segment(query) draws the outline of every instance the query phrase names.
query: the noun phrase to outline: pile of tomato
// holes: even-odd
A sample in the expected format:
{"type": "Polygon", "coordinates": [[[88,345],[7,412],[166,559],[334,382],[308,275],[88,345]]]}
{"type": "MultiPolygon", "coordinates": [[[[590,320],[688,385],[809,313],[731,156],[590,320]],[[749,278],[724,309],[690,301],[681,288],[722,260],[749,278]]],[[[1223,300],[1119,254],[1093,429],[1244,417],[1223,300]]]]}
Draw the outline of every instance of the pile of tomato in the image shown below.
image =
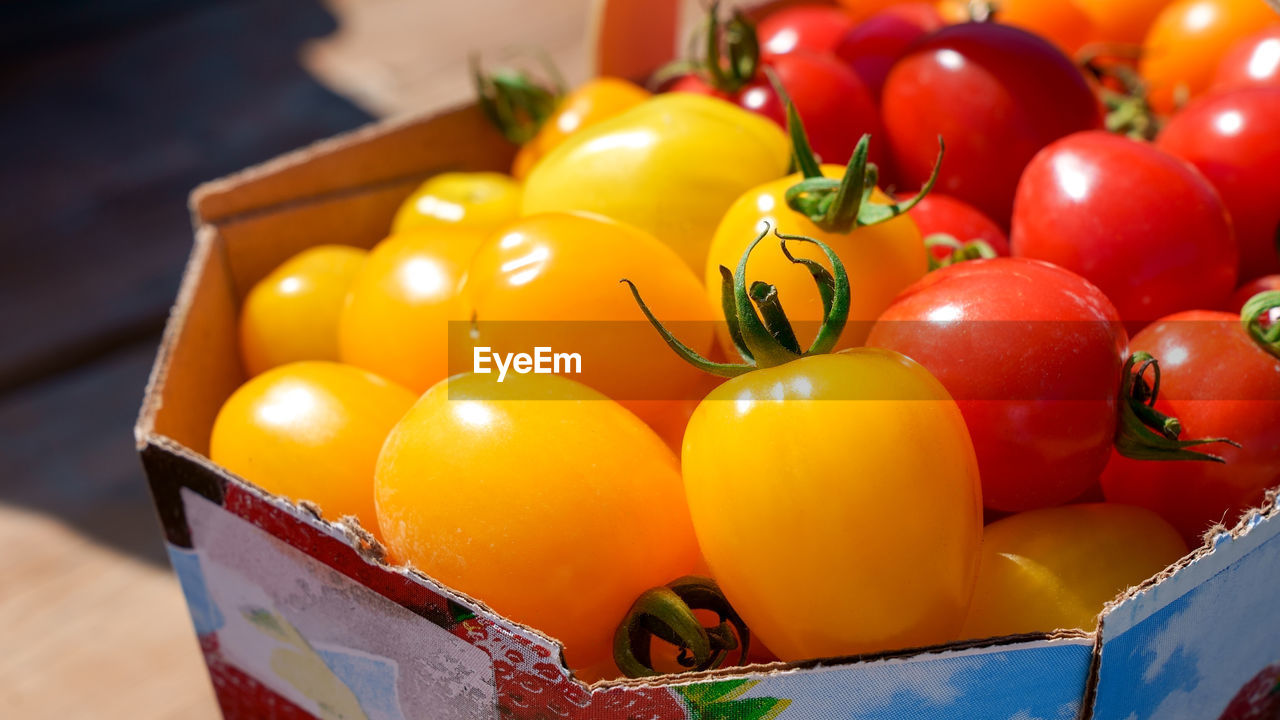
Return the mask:
{"type": "Polygon", "coordinates": [[[619,78],[595,78],[566,93],[524,72],[476,73],[482,108],[519,147],[510,173],[448,173],[431,178],[406,199],[373,250],[322,244],[289,259],[247,293],[240,318],[240,347],[248,381],[227,400],[212,429],[211,459],[272,493],[316,503],[330,520],[351,516],[385,546],[390,556],[564,642],[568,664],[585,680],[710,667],[726,663],[840,656],[1057,628],[1093,628],[1103,603],[1181,558],[1215,524],[1230,525],[1280,483],[1280,20],[1263,0],[1006,0],[1000,3],[847,2],[847,7],[794,5],[755,19],[712,11],[691,58],[660,71],[647,89],[619,78]],[[478,357],[514,357],[538,346],[581,357],[549,372],[479,372],[478,357]]]}

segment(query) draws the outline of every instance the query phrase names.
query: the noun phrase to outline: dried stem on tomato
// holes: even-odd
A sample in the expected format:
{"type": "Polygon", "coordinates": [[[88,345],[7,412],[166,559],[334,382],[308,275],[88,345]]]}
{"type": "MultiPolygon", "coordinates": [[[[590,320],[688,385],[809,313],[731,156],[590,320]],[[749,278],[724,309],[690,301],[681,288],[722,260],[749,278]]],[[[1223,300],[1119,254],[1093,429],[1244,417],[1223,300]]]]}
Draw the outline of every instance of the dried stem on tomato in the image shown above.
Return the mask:
{"type": "Polygon", "coordinates": [[[614,659],[620,671],[629,678],[647,677],[662,674],[654,665],[652,654],[652,642],[655,637],[678,648],[676,661],[682,668],[692,671],[708,670],[724,666],[732,653],[737,650],[736,666],[745,664],[750,642],[750,631],[712,579],[698,576],[685,576],[663,586],[650,589],[641,595],[632,606],[614,634],[614,659]],[[694,614],[699,609],[717,614],[718,624],[705,628],[694,614]]]}
{"type": "Polygon", "coordinates": [[[995,258],[998,254],[987,242],[977,239],[962,242],[950,234],[944,233],[936,233],[925,237],[923,241],[928,253],[928,270],[932,271],[969,260],[995,258]],[[943,247],[951,249],[950,254],[944,258],[938,258],[933,252],[933,248],[943,247]]]}

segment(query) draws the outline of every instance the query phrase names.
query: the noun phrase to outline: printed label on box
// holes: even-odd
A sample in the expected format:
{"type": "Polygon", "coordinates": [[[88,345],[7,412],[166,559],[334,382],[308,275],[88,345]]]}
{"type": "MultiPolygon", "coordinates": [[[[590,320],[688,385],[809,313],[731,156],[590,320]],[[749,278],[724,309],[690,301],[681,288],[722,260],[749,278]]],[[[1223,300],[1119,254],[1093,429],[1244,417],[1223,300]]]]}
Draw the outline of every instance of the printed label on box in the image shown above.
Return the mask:
{"type": "Polygon", "coordinates": [[[499,717],[492,661],[484,651],[313,559],[186,488],[182,496],[195,551],[169,548],[200,634],[216,633],[218,648],[224,659],[317,718],[352,720],[399,720],[428,717],[438,720],[476,720],[499,717]]]}

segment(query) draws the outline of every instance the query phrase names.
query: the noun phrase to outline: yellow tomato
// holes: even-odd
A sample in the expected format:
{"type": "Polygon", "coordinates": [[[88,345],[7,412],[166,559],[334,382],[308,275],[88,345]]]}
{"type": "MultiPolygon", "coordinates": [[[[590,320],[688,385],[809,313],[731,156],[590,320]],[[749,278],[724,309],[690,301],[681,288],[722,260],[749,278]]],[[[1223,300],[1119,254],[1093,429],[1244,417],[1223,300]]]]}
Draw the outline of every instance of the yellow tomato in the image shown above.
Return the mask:
{"type": "Polygon", "coordinates": [[[392,236],[376,245],[354,281],[337,326],[341,361],[369,370],[420,393],[448,375],[448,324],[459,285],[474,252],[488,236],[488,230],[458,225],[454,227],[422,227],[392,236]]]}
{"type": "Polygon", "coordinates": [[[375,463],[387,433],[414,403],[416,396],[407,389],[362,370],[332,362],[311,361],[287,364],[268,371],[246,382],[226,401],[216,417],[211,436],[210,459],[269,492],[318,504],[329,520],[354,514],[366,530],[378,533],[372,493],[375,463]]]}
{"type": "MultiPolygon", "coordinates": [[[[491,357],[533,352],[539,346],[551,352],[580,355],[573,377],[625,405],[677,445],[692,404],[708,389],[701,374],[672,355],[649,327],[621,279],[626,278],[646,288],[657,317],[676,325],[679,336],[700,353],[708,353],[714,342],[716,311],[707,301],[700,282],[672,250],[647,233],[603,217],[568,213],[548,213],[521,218],[491,237],[475,252],[454,313],[459,321],[474,321],[471,343],[491,357]]],[[[497,373],[496,359],[487,359],[484,366],[497,373]]]]}
{"type": "Polygon", "coordinates": [[[441,582],[474,596],[510,618],[530,625],[564,642],[570,668],[601,667],[610,661],[613,632],[633,601],[645,590],[676,578],[698,563],[698,550],[688,516],[677,460],[653,432],[631,413],[580,383],[552,375],[515,375],[498,384],[491,375],[462,374],[429,389],[390,434],[378,462],[375,488],[380,528],[394,559],[410,562],[441,582]]]}
{"type": "Polygon", "coordinates": [[[254,286],[246,297],[239,317],[239,333],[242,362],[249,377],[285,363],[306,360],[338,360],[338,318],[353,279],[364,263],[366,251],[348,246],[325,245],[308,249],[290,258],[254,286]]]}
{"type": "Polygon", "coordinates": [[[643,229],[674,249],[695,273],[702,273],[709,241],[726,209],[747,189],[785,174],[791,153],[784,132],[771,120],[718,99],[689,93],[669,93],[656,97],[568,138],[540,162],[527,177],[523,206],[524,214],[576,210],[598,213],[643,229]]]}
{"type": "Polygon", "coordinates": [[[1065,506],[1025,512],[996,521],[985,528],[979,578],[963,633],[965,638],[981,638],[1021,633],[1074,628],[1093,630],[1102,607],[1122,591],[1147,579],[1185,554],[1188,549],[1176,530],[1153,512],[1141,508],[1109,503],[1065,506]]]}
{"type": "MultiPolygon", "coordinates": [[[[786,205],[785,192],[803,178],[796,174],[755,187],[742,196],[727,210],[713,238],[705,267],[704,281],[709,298],[718,305],[721,291],[720,265],[733,269],[750,243],[767,225],[776,227],[779,232],[817,238],[835,250],[849,275],[852,288],[849,321],[837,348],[857,347],[864,342],[872,324],[900,291],[927,273],[928,259],[922,238],[912,219],[905,214],[883,223],[856,228],[847,233],[829,233],[786,205]]],[[[822,302],[813,289],[813,278],[803,266],[791,263],[780,251],[763,249],[753,254],[746,269],[750,279],[766,279],[778,288],[778,294],[803,344],[811,339],[824,314],[822,302]]],[[[792,246],[794,255],[820,261],[823,256],[813,245],[792,246]]],[[[841,178],[846,168],[834,165],[822,165],[824,177],[841,178]]],[[[889,199],[877,189],[871,198],[878,203],[889,203],[889,199]]],[[[722,334],[722,347],[734,348],[726,330],[722,334]]]]}
{"type": "Polygon", "coordinates": [[[704,556],[729,601],[764,644],[784,660],[845,655],[947,642],[957,638],[975,579],[981,535],[981,500],[976,458],[960,412],[941,384],[920,365],[892,351],[860,348],[832,355],[815,355],[733,378],[711,392],[694,413],[685,435],[682,464],[691,515],[704,556]]]}
{"type": "Polygon", "coordinates": [[[547,154],[574,133],[612,117],[650,98],[652,94],[633,83],[619,78],[602,77],[589,80],[560,100],[555,112],[544,122],[534,137],[519,150],[513,163],[512,174],[517,179],[524,179],[535,165],[547,154]]]}
{"type": "Polygon", "coordinates": [[[1280,15],[1263,0],[1177,0],[1163,9],[1152,24],[1145,39],[1140,67],[1141,74],[1148,84],[1150,104],[1159,112],[1173,112],[1179,99],[1191,99],[1201,94],[1210,86],[1219,60],[1234,42],[1263,28],[1280,23],[1280,15]]]}
{"type": "Polygon", "coordinates": [[[519,215],[522,191],[520,183],[509,176],[492,172],[449,172],[434,176],[423,183],[399,206],[392,225],[392,234],[423,227],[464,227],[483,233],[490,232],[519,215]]]}

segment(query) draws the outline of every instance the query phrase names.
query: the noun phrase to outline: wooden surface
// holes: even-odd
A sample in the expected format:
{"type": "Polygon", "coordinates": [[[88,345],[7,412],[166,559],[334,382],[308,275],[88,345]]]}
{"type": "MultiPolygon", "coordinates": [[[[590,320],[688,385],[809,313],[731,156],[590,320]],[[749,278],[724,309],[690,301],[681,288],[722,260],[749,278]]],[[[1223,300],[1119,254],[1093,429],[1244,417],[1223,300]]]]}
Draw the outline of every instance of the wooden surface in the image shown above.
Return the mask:
{"type": "Polygon", "coordinates": [[[410,0],[260,0],[235,2],[215,0],[55,0],[0,4],[0,244],[0,670],[0,717],[29,719],[214,718],[219,716],[179,589],[170,572],[130,433],[157,338],[191,242],[186,196],[194,185],[358,125],[383,112],[426,109],[466,98],[465,56],[474,47],[489,55],[514,42],[546,46],[572,80],[584,73],[581,43],[588,0],[479,0],[464,4],[410,0]]]}

